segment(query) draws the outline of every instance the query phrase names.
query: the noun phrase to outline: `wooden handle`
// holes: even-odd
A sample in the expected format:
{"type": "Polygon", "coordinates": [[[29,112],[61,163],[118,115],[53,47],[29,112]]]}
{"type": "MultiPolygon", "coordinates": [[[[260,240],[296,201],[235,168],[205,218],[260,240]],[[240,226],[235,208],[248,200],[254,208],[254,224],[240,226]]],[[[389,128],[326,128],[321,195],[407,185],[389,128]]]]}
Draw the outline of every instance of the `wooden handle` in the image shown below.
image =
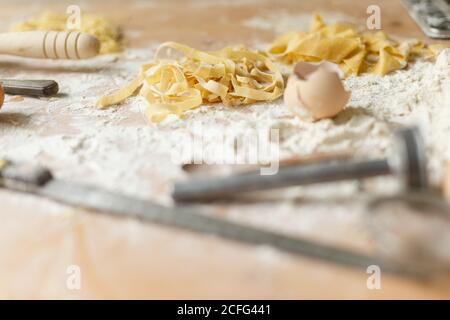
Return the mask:
{"type": "Polygon", "coordinates": [[[24,32],[0,33],[0,54],[6,54],[33,58],[56,59],[83,59],[96,56],[99,52],[100,44],[97,38],[87,34],[78,32],[34,31],[28,31],[24,32]]]}

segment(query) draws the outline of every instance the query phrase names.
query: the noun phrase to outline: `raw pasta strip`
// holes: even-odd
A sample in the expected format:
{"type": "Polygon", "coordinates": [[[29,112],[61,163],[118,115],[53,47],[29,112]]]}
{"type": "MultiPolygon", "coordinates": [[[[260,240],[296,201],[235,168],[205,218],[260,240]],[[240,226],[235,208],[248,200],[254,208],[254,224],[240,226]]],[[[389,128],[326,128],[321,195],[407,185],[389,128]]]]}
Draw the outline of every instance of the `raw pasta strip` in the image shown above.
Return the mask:
{"type": "Polygon", "coordinates": [[[426,58],[435,57],[442,47],[426,46],[419,41],[398,43],[381,31],[375,32],[360,33],[349,24],[339,23],[326,26],[319,14],[315,14],[309,32],[292,32],[281,36],[267,49],[268,55],[282,62],[289,64],[299,61],[316,61],[327,60],[338,64],[345,75],[357,75],[364,72],[381,75],[397,70],[406,66],[408,61],[414,56],[420,56],[426,58]]]}
{"type": "Polygon", "coordinates": [[[151,122],[158,122],[164,119],[168,114],[175,114],[180,116],[186,111],[197,107],[204,103],[222,102],[227,105],[238,105],[251,103],[255,101],[273,101],[282,95],[284,88],[283,78],[277,66],[264,54],[252,51],[243,47],[227,48],[213,52],[205,52],[174,42],[168,42],[163,44],[157,49],[155,61],[141,66],[139,76],[134,80],[117,91],[98,100],[97,106],[101,108],[116,104],[129,97],[139,90],[138,94],[144,97],[148,103],[146,113],[151,122]],[[157,59],[164,48],[173,49],[183,54],[182,58],[175,60],[157,59]]]}

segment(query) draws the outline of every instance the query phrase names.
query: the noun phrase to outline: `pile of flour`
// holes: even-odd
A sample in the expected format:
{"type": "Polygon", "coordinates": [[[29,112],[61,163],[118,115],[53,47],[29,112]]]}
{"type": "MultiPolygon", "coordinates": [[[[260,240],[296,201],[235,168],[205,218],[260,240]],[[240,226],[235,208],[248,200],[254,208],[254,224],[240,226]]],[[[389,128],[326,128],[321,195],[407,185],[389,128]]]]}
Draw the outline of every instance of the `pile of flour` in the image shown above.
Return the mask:
{"type": "MultiPolygon", "coordinates": [[[[19,161],[40,163],[50,168],[58,178],[95,185],[171,205],[170,188],[175,181],[192,179],[191,175],[183,170],[178,160],[185,155],[186,145],[195,137],[201,137],[204,148],[209,149],[226,136],[225,153],[234,153],[240,142],[256,133],[268,136],[273,129],[279,133],[279,157],[285,158],[295,155],[308,155],[319,152],[351,151],[355,157],[383,157],[392,152],[390,138],[392,130],[399,126],[415,124],[422,128],[427,145],[428,164],[433,183],[438,183],[442,177],[444,165],[450,160],[450,147],[447,140],[450,135],[450,49],[443,51],[436,61],[416,61],[403,70],[399,70],[383,77],[368,75],[347,78],[344,82],[346,88],[351,91],[351,98],[346,109],[334,119],[327,119],[312,123],[302,121],[293,115],[281,99],[271,102],[231,108],[218,104],[204,106],[188,112],[182,120],[172,115],[159,124],[148,123],[143,114],[146,103],[141,97],[131,97],[118,106],[99,111],[94,105],[98,97],[110,92],[129,82],[137,75],[140,65],[151,60],[158,44],[145,48],[128,50],[120,55],[107,55],[84,61],[41,61],[3,56],[0,71],[3,78],[54,79],[59,83],[61,95],[50,98],[8,98],[0,111],[0,156],[19,161]]],[[[395,178],[367,179],[364,183],[356,181],[290,188],[267,194],[265,201],[215,206],[211,213],[239,222],[352,247],[363,247],[371,241],[363,218],[367,212],[363,195],[396,190],[395,178]]],[[[305,28],[306,18],[284,14],[285,28],[305,28]]],[[[270,17],[262,17],[245,23],[266,28],[275,25],[277,20],[270,17]]],[[[37,198],[18,196],[16,200],[18,210],[26,200],[29,208],[39,204],[37,198]]],[[[211,152],[204,154],[204,161],[213,162],[220,161],[220,153],[211,152]]],[[[54,214],[68,212],[55,204],[53,209],[46,201],[45,210],[54,214]]],[[[267,44],[255,43],[253,47],[262,49],[267,44]]]]}
{"type": "MultiPolygon", "coordinates": [[[[148,123],[142,114],[145,103],[140,97],[127,99],[120,107],[97,111],[93,104],[99,96],[120,86],[132,79],[141,63],[150,59],[153,51],[149,50],[131,50],[122,57],[107,56],[88,62],[81,68],[70,62],[46,63],[51,71],[36,70],[33,77],[37,78],[48,77],[48,71],[60,83],[62,96],[49,99],[35,99],[27,98],[18,102],[6,102],[1,115],[1,142],[2,153],[10,158],[27,161],[38,160],[54,168],[61,176],[93,183],[143,196],[154,194],[155,184],[165,181],[167,185],[175,179],[188,178],[178,165],[172,162],[173,154],[182,154],[186,141],[182,140],[197,135],[203,136],[203,147],[217,143],[217,139],[225,133],[229,137],[240,139],[260,131],[279,130],[280,156],[305,155],[317,152],[330,152],[350,150],[361,156],[383,156],[389,151],[391,130],[399,125],[418,124],[423,129],[428,148],[430,170],[435,181],[441,176],[444,162],[450,160],[450,148],[446,140],[450,133],[450,109],[448,96],[450,81],[450,50],[443,51],[435,63],[418,61],[405,70],[398,71],[383,77],[367,75],[345,79],[345,87],[352,92],[348,106],[335,120],[328,119],[313,123],[305,122],[295,117],[280,99],[274,102],[231,108],[220,105],[203,106],[187,113],[183,120],[172,115],[159,124],[148,123]],[[148,173],[154,180],[142,179],[142,172],[148,173]]],[[[210,153],[204,161],[221,162],[210,153]]],[[[27,61],[29,69],[34,65],[35,61],[27,61]]],[[[15,73],[16,78],[24,77],[24,73],[15,73]]],[[[159,196],[166,198],[162,189],[159,196]]]]}
{"type": "MultiPolygon", "coordinates": [[[[422,128],[427,144],[430,173],[434,183],[439,183],[445,163],[450,160],[450,147],[447,140],[450,135],[450,49],[443,50],[436,62],[418,61],[410,64],[407,69],[397,71],[383,77],[371,75],[352,77],[345,80],[345,87],[353,93],[347,107],[338,117],[313,123],[305,122],[295,117],[281,100],[240,107],[228,107],[218,104],[204,106],[188,112],[183,119],[171,115],[159,124],[149,123],[141,113],[146,104],[141,97],[130,98],[119,106],[100,111],[94,107],[97,98],[118,88],[135,77],[141,64],[151,60],[157,44],[148,48],[128,50],[121,55],[106,55],[87,61],[39,61],[9,57],[0,66],[0,72],[4,78],[52,78],[59,82],[61,94],[57,97],[40,99],[26,98],[24,100],[9,98],[0,113],[0,146],[2,155],[15,160],[40,162],[48,166],[61,178],[94,184],[133,195],[149,198],[165,203],[170,203],[169,190],[173,181],[191,178],[177,162],[177,155],[185,156],[185,146],[194,137],[201,136],[204,149],[217,144],[218,139],[225,135],[231,142],[224,147],[227,152],[236,152],[236,141],[244,140],[256,132],[269,134],[274,129],[279,133],[279,154],[281,158],[323,152],[352,151],[356,156],[367,157],[385,156],[390,150],[390,136],[393,128],[414,123],[422,128]]],[[[247,26],[264,29],[274,25],[276,21],[284,21],[276,31],[280,33],[294,27],[304,28],[307,20],[286,15],[282,20],[253,19],[245,22],[247,26]]],[[[350,183],[348,188],[330,188],[333,194],[351,194],[359,189],[358,183],[350,183]]],[[[220,162],[219,154],[213,152],[204,155],[204,162],[220,162]]],[[[325,197],[329,189],[323,186],[320,191],[325,197]]],[[[308,194],[307,190],[299,187],[298,194],[308,194]]],[[[254,47],[265,47],[260,42],[254,47]]],[[[332,20],[342,20],[335,16],[332,20]]]]}

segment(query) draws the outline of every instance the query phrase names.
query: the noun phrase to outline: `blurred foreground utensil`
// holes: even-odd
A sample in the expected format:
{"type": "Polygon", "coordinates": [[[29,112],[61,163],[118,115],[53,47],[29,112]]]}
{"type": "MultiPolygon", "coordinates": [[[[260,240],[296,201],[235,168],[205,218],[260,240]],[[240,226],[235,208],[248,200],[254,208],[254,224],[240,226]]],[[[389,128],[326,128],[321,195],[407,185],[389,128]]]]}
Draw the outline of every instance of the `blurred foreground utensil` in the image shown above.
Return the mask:
{"type": "Polygon", "coordinates": [[[426,273],[434,273],[450,270],[450,205],[436,193],[429,191],[411,192],[391,196],[375,198],[368,203],[367,220],[380,253],[389,260],[404,265],[412,265],[426,273]]]}
{"type": "Polygon", "coordinates": [[[216,178],[209,178],[193,179],[189,181],[178,182],[173,185],[172,196],[174,200],[180,202],[200,202],[226,199],[247,192],[260,191],[287,187],[348,180],[356,180],[386,175],[396,176],[406,189],[428,189],[428,180],[426,166],[425,150],[420,130],[414,126],[399,129],[394,132],[392,141],[395,147],[392,153],[387,158],[366,160],[353,159],[343,161],[337,158],[332,162],[328,161],[317,161],[312,163],[282,167],[274,174],[264,175],[259,172],[251,172],[216,178]]]}
{"type": "Polygon", "coordinates": [[[198,233],[214,235],[226,239],[254,245],[266,245],[292,254],[299,255],[363,269],[364,274],[369,266],[375,265],[379,267],[385,272],[414,276],[421,276],[420,272],[409,266],[405,267],[401,265],[391,263],[385,260],[333,246],[324,245],[313,241],[243,225],[198,213],[199,209],[191,206],[175,207],[167,207],[145,200],[131,197],[92,186],[78,184],[55,179],[50,171],[44,167],[27,164],[20,164],[0,159],[0,188],[30,193],[80,208],[85,208],[119,217],[135,218],[147,222],[155,223],[167,226],[180,228],[198,233]]]}

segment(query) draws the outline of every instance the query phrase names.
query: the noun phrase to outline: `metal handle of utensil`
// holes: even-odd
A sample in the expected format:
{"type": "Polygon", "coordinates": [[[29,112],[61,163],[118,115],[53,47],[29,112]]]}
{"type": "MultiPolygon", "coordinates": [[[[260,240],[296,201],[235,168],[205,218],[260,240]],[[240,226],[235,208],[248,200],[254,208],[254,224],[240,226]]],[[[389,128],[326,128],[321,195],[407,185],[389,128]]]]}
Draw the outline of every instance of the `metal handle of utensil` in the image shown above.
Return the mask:
{"type": "Polygon", "coordinates": [[[412,191],[395,195],[375,197],[368,202],[367,219],[368,225],[378,250],[385,259],[404,265],[413,265],[424,272],[433,273],[440,271],[450,272],[450,254],[447,249],[450,242],[450,204],[446,203],[439,194],[431,190],[424,191],[412,191]]]}
{"type": "Polygon", "coordinates": [[[31,189],[39,187],[45,184],[53,179],[52,173],[46,168],[39,165],[27,163],[19,163],[11,162],[5,159],[0,159],[0,186],[4,186],[16,190],[27,191],[31,189]]]}
{"type": "Polygon", "coordinates": [[[361,161],[357,160],[345,162],[341,161],[294,166],[282,168],[275,175],[261,175],[257,172],[229,176],[212,179],[205,178],[192,181],[175,183],[172,192],[173,199],[177,201],[203,201],[223,199],[244,192],[265,190],[293,186],[306,185],[315,183],[339,181],[349,179],[366,178],[391,173],[387,160],[379,160],[361,161]]]}
{"type": "Polygon", "coordinates": [[[58,83],[53,80],[31,80],[9,79],[0,79],[0,83],[3,87],[6,94],[18,95],[33,96],[52,96],[58,93],[59,88],[58,83]]]}

